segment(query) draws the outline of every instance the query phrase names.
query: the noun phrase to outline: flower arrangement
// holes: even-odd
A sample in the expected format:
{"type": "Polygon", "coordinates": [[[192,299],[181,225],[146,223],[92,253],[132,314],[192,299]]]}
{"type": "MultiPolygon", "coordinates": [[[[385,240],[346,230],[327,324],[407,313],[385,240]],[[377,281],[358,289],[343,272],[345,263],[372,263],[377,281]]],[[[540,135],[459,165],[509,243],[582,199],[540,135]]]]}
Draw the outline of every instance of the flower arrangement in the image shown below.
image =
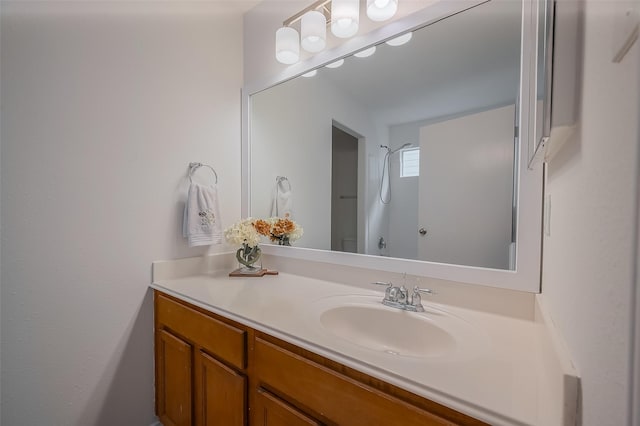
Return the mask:
{"type": "Polygon", "coordinates": [[[290,243],[299,239],[303,234],[303,228],[289,218],[288,213],[284,218],[274,217],[267,219],[254,221],[254,226],[259,234],[266,236],[273,242],[278,242],[279,245],[291,245],[290,243]]]}
{"type": "Polygon", "coordinates": [[[260,235],[254,226],[254,219],[250,218],[246,218],[225,229],[224,233],[226,241],[236,244],[242,244],[236,253],[236,258],[243,267],[243,272],[252,272],[261,268],[253,266],[261,256],[261,250],[258,246],[260,239],[260,235]]]}
{"type": "Polygon", "coordinates": [[[224,230],[225,239],[230,243],[242,245],[236,252],[236,257],[239,263],[244,266],[243,273],[261,269],[253,266],[261,256],[261,250],[258,245],[262,236],[266,236],[273,242],[278,242],[279,245],[291,245],[290,243],[300,238],[303,234],[303,229],[299,225],[289,218],[288,213],[284,218],[274,217],[266,219],[255,219],[250,217],[239,221],[224,230]]]}

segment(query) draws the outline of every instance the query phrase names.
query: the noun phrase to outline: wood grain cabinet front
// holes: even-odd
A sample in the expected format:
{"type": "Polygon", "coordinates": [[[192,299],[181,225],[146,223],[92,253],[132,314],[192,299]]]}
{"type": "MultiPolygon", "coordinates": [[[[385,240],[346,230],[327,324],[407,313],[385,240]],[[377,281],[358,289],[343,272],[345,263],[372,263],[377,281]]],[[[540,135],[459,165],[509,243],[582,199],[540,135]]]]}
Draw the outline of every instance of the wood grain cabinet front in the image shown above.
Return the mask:
{"type": "Polygon", "coordinates": [[[247,397],[248,393],[246,363],[247,355],[247,329],[189,304],[156,292],[155,296],[156,412],[163,426],[247,426],[247,397]]]}
{"type": "Polygon", "coordinates": [[[203,426],[242,426],[246,424],[246,418],[247,406],[246,399],[247,380],[244,375],[226,366],[205,353],[199,352],[196,362],[195,392],[196,424],[203,426]]]}
{"type": "Polygon", "coordinates": [[[164,330],[160,330],[156,334],[156,393],[157,414],[164,426],[190,426],[192,422],[192,383],[191,385],[193,366],[193,349],[190,344],[164,330]]]}
{"type": "Polygon", "coordinates": [[[255,394],[253,414],[254,415],[252,424],[263,426],[321,426],[321,423],[308,416],[274,395],[262,388],[258,388],[255,394]]]}
{"type": "Polygon", "coordinates": [[[399,399],[369,385],[358,381],[332,369],[294,353],[262,338],[255,338],[255,373],[260,384],[295,401],[308,412],[316,413],[317,418],[326,423],[333,424],[355,426],[390,425],[400,424],[404,426],[451,425],[452,422],[399,399]]]}
{"type": "Polygon", "coordinates": [[[394,426],[487,425],[480,421],[306,350],[156,291],[155,295],[156,359],[156,412],[164,426],[306,426],[335,425],[354,426],[394,426]]]}

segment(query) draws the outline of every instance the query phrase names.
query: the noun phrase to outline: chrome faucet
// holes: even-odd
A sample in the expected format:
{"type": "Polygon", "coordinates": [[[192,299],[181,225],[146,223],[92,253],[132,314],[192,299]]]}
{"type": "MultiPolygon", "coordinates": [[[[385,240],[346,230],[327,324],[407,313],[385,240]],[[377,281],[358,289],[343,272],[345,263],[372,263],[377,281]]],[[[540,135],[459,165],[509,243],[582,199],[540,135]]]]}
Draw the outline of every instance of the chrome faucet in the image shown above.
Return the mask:
{"type": "Polygon", "coordinates": [[[432,295],[436,293],[429,289],[425,289],[415,286],[411,295],[409,294],[409,290],[403,285],[399,287],[394,285],[390,282],[374,282],[373,285],[382,285],[387,286],[384,297],[382,301],[384,305],[412,312],[424,312],[424,307],[422,306],[420,293],[423,293],[432,295]]]}

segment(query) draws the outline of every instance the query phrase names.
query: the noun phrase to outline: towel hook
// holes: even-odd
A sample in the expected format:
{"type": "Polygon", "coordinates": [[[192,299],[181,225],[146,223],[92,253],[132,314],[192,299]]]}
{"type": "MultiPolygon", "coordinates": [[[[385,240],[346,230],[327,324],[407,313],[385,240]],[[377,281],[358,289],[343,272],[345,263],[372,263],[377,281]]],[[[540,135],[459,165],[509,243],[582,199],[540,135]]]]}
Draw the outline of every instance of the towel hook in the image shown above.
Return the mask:
{"type": "Polygon", "coordinates": [[[191,183],[193,182],[192,177],[196,170],[201,167],[206,167],[210,169],[213,173],[215,177],[215,184],[219,183],[218,182],[218,176],[215,170],[212,166],[205,164],[197,162],[192,162],[188,164],[190,169],[189,172],[189,178],[191,183]]]}

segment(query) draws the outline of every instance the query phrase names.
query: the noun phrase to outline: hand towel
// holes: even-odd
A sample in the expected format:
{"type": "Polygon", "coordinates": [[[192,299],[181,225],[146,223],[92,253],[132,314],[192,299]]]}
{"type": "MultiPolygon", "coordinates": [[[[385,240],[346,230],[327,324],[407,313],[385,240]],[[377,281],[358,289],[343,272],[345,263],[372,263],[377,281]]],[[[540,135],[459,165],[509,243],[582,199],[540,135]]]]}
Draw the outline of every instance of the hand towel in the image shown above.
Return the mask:
{"type": "Polygon", "coordinates": [[[287,178],[279,178],[274,189],[274,194],[271,212],[271,216],[276,217],[284,217],[288,214],[292,219],[293,215],[293,198],[291,185],[287,178]]]}
{"type": "Polygon", "coordinates": [[[183,221],[183,236],[187,238],[189,247],[222,243],[222,231],[220,219],[218,197],[216,186],[191,183],[189,189],[187,201],[185,205],[183,221]]]}

